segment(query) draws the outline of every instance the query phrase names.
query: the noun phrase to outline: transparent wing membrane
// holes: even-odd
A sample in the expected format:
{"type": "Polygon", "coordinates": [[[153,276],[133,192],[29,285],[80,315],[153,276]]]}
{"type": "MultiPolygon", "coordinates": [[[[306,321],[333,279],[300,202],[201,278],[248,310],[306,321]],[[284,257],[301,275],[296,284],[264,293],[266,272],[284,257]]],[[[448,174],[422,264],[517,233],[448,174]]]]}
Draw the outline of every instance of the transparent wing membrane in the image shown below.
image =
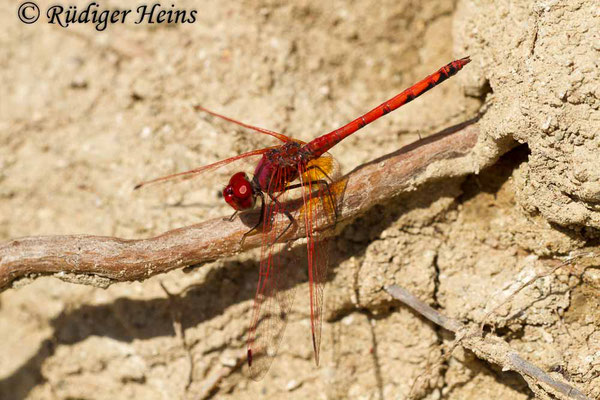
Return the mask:
{"type": "MultiPolygon", "coordinates": [[[[300,180],[288,185],[288,190],[273,195],[277,201],[270,199],[265,207],[263,218],[263,242],[261,250],[262,259],[252,321],[248,339],[248,354],[250,377],[256,380],[261,379],[269,369],[277,352],[282,339],[294,299],[296,283],[294,279],[300,268],[308,268],[310,300],[311,332],[315,357],[315,362],[319,363],[323,306],[324,299],[323,292],[328,266],[328,240],[321,236],[321,227],[323,223],[335,223],[335,195],[328,177],[329,173],[335,175],[335,163],[329,155],[325,155],[318,163],[310,164],[305,168],[299,165],[300,180]],[[295,222],[299,218],[306,227],[306,254],[302,251],[286,251],[287,244],[278,240],[286,229],[296,229],[297,223],[291,225],[286,212],[290,213],[295,222]],[[298,202],[289,201],[296,196],[300,192],[301,206],[293,209],[287,207],[298,202]]],[[[285,171],[278,171],[273,178],[273,182],[289,178],[281,175],[285,171]]]]}
{"type": "MultiPolygon", "coordinates": [[[[286,244],[276,241],[290,224],[285,208],[288,198],[288,191],[278,194],[278,202],[273,201],[266,193],[266,203],[263,216],[263,238],[261,250],[261,259],[258,284],[255,298],[253,315],[247,343],[250,377],[255,380],[260,380],[269,369],[276,355],[284,333],[295,295],[295,286],[293,282],[294,270],[299,267],[299,261],[294,252],[286,252],[286,244]]],[[[284,170],[278,170],[272,178],[273,185],[278,179],[285,179],[284,170]]]]}
{"type": "Polygon", "coordinates": [[[215,170],[229,164],[252,157],[261,155],[275,147],[270,147],[248,152],[232,157],[207,165],[187,171],[173,174],[138,183],[133,189],[136,190],[146,186],[166,182],[176,182],[191,179],[201,174],[215,170]]]}

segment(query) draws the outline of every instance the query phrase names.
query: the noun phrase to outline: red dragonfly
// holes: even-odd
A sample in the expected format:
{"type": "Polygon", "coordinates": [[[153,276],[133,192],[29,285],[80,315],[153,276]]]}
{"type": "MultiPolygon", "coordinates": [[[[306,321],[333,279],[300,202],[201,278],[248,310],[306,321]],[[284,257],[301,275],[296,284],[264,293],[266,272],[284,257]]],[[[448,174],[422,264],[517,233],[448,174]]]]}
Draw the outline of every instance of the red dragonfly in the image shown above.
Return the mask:
{"type": "Polygon", "coordinates": [[[329,221],[335,223],[336,213],[334,181],[331,175],[335,172],[333,158],[326,152],[342,140],[375,120],[409,102],[454,75],[471,61],[466,57],[452,62],[365,114],[337,129],[306,143],[276,132],[253,126],[216,113],[199,106],[195,108],[241,126],[279,139],[283,144],[247,152],[206,166],[140,183],[135,188],[139,188],[147,184],[179,179],[187,179],[237,161],[254,157],[259,158],[251,180],[244,172],[236,172],[223,190],[224,199],[235,211],[230,220],[240,211],[252,209],[260,198],[261,211],[258,223],[242,236],[242,241],[249,234],[262,226],[261,262],[252,318],[247,341],[247,359],[251,377],[257,381],[266,374],[277,352],[292,305],[294,290],[290,282],[291,271],[301,262],[300,257],[284,251],[285,242],[281,240],[295,223],[297,214],[304,220],[306,233],[312,339],[315,361],[318,366],[321,337],[323,292],[327,268],[327,241],[320,236],[320,221],[329,221]],[[299,188],[302,207],[295,209],[288,204],[288,193],[299,188]]]}

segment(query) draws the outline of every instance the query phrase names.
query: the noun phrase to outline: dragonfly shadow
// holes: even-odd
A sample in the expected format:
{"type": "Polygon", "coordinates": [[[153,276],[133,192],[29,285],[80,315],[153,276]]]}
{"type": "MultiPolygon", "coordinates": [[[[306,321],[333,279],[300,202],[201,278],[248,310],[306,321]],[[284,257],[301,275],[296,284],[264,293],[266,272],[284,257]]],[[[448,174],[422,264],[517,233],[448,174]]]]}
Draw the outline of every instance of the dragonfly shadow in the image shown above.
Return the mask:
{"type": "MultiPolygon", "coordinates": [[[[66,309],[49,322],[53,332],[51,337],[43,341],[31,357],[10,375],[0,380],[0,400],[24,399],[34,387],[45,381],[41,371],[44,361],[53,356],[59,345],[73,345],[94,336],[107,337],[122,342],[130,343],[135,340],[146,340],[158,337],[175,336],[171,311],[172,303],[166,295],[151,299],[136,299],[120,297],[106,304],[85,304],[73,309],[66,309]]],[[[196,326],[221,314],[230,306],[254,298],[258,266],[256,262],[243,263],[229,262],[222,267],[210,271],[202,283],[189,288],[178,296],[175,304],[184,329],[196,326]]]]}
{"type": "MultiPolygon", "coordinates": [[[[48,323],[53,329],[53,336],[43,341],[33,355],[22,365],[9,376],[0,380],[0,398],[4,400],[23,399],[36,386],[45,382],[41,371],[44,361],[53,356],[58,346],[76,344],[94,336],[106,337],[122,342],[130,343],[135,340],[146,340],[158,337],[175,336],[171,311],[173,304],[165,293],[164,297],[142,300],[120,297],[107,304],[90,305],[86,304],[71,310],[65,310],[48,323]]],[[[227,261],[224,266],[210,271],[202,283],[190,286],[177,296],[175,304],[183,329],[194,327],[224,313],[228,307],[255,298],[258,262],[253,261],[245,263],[227,261]]],[[[291,289],[308,280],[307,272],[299,268],[290,268],[291,273],[282,290],[291,289]]],[[[306,257],[306,250],[296,245],[283,256],[302,261],[302,256],[306,257]]]]}

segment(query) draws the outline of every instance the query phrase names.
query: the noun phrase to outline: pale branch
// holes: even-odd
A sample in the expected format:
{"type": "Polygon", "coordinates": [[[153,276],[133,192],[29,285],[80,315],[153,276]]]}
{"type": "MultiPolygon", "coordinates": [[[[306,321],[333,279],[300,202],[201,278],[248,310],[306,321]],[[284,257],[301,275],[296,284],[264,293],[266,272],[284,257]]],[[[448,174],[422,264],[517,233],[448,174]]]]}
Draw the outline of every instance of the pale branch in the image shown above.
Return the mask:
{"type": "Polygon", "coordinates": [[[554,274],[558,269],[567,265],[573,260],[570,257],[569,259],[561,263],[554,262],[555,266],[551,269],[542,273],[535,275],[528,280],[522,283],[505,299],[484,315],[480,324],[480,329],[482,332],[489,318],[499,310],[502,306],[506,304],[510,301],[519,293],[524,289],[530,285],[534,283],[540,279],[554,274]]]}
{"type": "Polygon", "coordinates": [[[585,394],[570,385],[556,380],[535,365],[526,360],[510,347],[508,343],[496,336],[491,334],[484,335],[477,326],[467,326],[456,320],[445,316],[417,298],[404,288],[393,285],[385,288],[385,289],[393,298],[403,303],[432,322],[454,333],[458,344],[471,351],[479,358],[495,364],[501,367],[503,371],[511,370],[520,374],[525,380],[533,392],[540,395],[540,390],[548,398],[554,398],[584,400],[590,400],[585,394]]]}
{"type": "MultiPolygon", "coordinates": [[[[0,243],[0,292],[19,282],[24,282],[40,276],[51,275],[71,282],[106,287],[113,282],[140,280],[178,268],[208,262],[262,245],[260,234],[250,236],[241,244],[242,235],[249,230],[258,217],[258,211],[254,210],[243,214],[231,222],[218,218],[194,225],[169,231],[153,238],[130,240],[112,237],[83,235],[45,236],[24,237],[0,243]]],[[[336,195],[337,211],[337,221],[319,221],[319,225],[323,230],[346,223],[377,204],[391,199],[404,191],[413,190],[417,185],[435,180],[464,175],[478,171],[483,166],[468,156],[478,140],[479,127],[470,121],[426,138],[386,156],[357,168],[332,185],[336,195]],[[449,163],[442,168],[438,163],[449,163]]],[[[304,234],[303,218],[297,218],[297,227],[289,232],[282,240],[300,239],[304,234]]]]}

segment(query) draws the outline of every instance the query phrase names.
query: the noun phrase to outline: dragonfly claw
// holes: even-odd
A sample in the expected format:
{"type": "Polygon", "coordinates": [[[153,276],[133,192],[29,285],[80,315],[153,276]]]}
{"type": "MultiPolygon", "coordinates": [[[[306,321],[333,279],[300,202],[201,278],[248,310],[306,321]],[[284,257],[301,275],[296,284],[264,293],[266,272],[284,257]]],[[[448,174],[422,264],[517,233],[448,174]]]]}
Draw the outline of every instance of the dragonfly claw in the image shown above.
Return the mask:
{"type": "Polygon", "coordinates": [[[224,217],[223,220],[226,221],[232,222],[235,218],[238,213],[237,209],[230,217],[224,217]]]}
{"type": "Polygon", "coordinates": [[[239,243],[240,247],[240,251],[242,249],[245,241],[247,237],[248,236],[254,231],[256,230],[256,227],[253,228],[243,234],[241,239],[239,243]]]}

